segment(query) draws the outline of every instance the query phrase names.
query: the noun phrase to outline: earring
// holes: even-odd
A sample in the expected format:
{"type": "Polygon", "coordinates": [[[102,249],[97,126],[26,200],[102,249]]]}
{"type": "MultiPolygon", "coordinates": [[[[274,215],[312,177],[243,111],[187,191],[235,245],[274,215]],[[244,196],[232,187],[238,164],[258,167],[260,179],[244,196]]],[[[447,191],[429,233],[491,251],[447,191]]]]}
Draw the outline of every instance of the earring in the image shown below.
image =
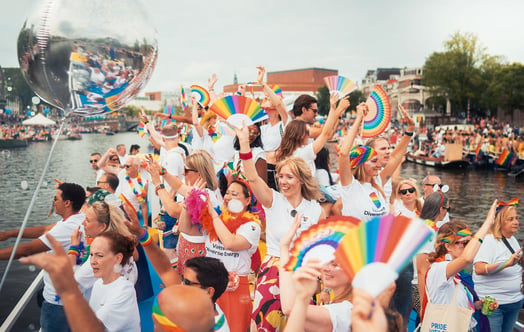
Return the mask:
{"type": "Polygon", "coordinates": [[[120,274],[122,270],[122,265],[118,263],[114,265],[113,270],[115,273],[120,274]]]}

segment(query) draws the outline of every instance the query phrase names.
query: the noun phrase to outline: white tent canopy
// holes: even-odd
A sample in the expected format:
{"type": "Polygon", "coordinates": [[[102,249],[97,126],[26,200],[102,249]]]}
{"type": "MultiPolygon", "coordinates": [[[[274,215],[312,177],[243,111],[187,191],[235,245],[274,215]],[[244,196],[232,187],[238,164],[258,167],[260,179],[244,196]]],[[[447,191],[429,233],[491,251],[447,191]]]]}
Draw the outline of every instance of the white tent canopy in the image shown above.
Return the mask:
{"type": "Polygon", "coordinates": [[[56,122],[50,119],[49,119],[41,114],[38,114],[32,118],[26,120],[21,123],[24,125],[43,126],[49,126],[54,125],[57,123],[56,122]]]}

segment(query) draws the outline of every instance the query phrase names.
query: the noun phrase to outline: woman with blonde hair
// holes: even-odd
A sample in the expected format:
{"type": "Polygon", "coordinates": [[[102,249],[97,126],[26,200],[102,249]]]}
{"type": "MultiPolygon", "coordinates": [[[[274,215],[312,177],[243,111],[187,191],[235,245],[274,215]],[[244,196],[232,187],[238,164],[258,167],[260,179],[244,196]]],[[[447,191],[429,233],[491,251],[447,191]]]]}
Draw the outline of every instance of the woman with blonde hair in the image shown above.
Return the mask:
{"type": "Polygon", "coordinates": [[[276,168],[279,191],[270,188],[257,174],[249,144],[249,132],[246,126],[236,132],[240,143],[240,159],[242,160],[246,176],[254,195],[263,207],[266,217],[266,232],[267,254],[259,271],[255,292],[254,309],[252,317],[259,329],[263,328],[269,331],[279,330],[284,322],[285,317],[282,313],[280,304],[278,263],[280,255],[280,241],[288,232],[297,213],[303,215],[297,235],[325,217],[320,205],[317,201],[321,196],[318,184],[312,176],[311,172],[304,160],[296,157],[287,158],[279,163],[276,168]]]}
{"type": "Polygon", "coordinates": [[[488,235],[484,239],[480,249],[474,260],[474,270],[473,279],[475,283],[475,289],[480,297],[493,296],[499,304],[499,309],[488,317],[492,332],[501,331],[512,331],[524,300],[524,295],[520,292],[521,286],[521,277],[523,270],[519,263],[522,249],[515,236],[519,229],[519,222],[517,214],[518,199],[516,198],[506,203],[501,201],[498,206],[495,221],[488,235]]]}
{"type": "Polygon", "coordinates": [[[402,215],[413,218],[419,216],[422,209],[422,203],[420,199],[420,193],[418,189],[415,181],[411,179],[401,179],[396,188],[394,195],[395,198],[393,202],[393,213],[396,215],[402,215]]]}

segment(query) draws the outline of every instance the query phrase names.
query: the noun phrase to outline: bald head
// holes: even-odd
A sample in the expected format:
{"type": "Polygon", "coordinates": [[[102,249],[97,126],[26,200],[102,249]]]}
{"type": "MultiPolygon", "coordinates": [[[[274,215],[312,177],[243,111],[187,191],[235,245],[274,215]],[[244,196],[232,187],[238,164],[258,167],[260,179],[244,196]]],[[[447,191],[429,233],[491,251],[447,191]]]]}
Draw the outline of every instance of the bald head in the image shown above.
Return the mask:
{"type": "MultiPolygon", "coordinates": [[[[182,329],[187,332],[208,332],[212,330],[215,324],[214,319],[215,313],[214,306],[208,294],[199,287],[182,285],[174,285],[162,290],[158,295],[158,304],[165,317],[182,329]]],[[[162,326],[155,318],[155,331],[162,326]]]]}

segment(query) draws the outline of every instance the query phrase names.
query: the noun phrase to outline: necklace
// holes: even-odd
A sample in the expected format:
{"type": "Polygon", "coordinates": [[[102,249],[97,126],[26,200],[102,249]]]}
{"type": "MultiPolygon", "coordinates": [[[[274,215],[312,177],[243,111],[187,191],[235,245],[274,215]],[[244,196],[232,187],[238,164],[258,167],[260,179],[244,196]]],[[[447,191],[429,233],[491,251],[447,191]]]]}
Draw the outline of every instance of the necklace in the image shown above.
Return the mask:
{"type": "Polygon", "coordinates": [[[125,178],[127,181],[131,190],[137,198],[140,203],[142,203],[146,202],[147,194],[145,190],[145,186],[142,183],[141,175],[140,171],[137,171],[137,176],[136,178],[140,189],[140,193],[137,191],[131,178],[126,174],[125,178]]]}

